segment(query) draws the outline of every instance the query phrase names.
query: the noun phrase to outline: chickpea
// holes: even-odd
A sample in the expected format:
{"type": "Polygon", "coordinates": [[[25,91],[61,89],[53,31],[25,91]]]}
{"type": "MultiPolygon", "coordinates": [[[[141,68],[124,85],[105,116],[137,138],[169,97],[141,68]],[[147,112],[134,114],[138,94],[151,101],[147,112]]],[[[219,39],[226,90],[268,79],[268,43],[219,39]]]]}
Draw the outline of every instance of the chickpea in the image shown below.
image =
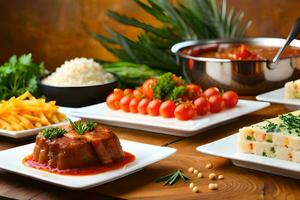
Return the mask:
{"type": "Polygon", "coordinates": [[[208,187],[210,190],[214,190],[218,189],[218,184],[212,183],[211,182],[208,186],[208,187]]]}
{"type": "Polygon", "coordinates": [[[195,185],[193,184],[195,183],[190,183],[189,186],[190,189],[193,189],[195,185]]]}
{"type": "Polygon", "coordinates": [[[194,193],[198,193],[199,191],[198,187],[196,186],[195,187],[194,186],[192,190],[194,193]]]}
{"type": "Polygon", "coordinates": [[[218,184],[216,182],[214,185],[214,189],[217,190],[218,188],[218,184]]]}
{"type": "Polygon", "coordinates": [[[215,180],[217,177],[215,173],[210,173],[208,177],[210,178],[208,179],[215,180]]]}
{"type": "Polygon", "coordinates": [[[188,167],[188,172],[192,173],[194,170],[193,166],[192,168],[191,166],[189,169],[188,167]]]}
{"type": "Polygon", "coordinates": [[[195,175],[199,173],[198,170],[195,169],[193,172],[195,175]]]}
{"type": "Polygon", "coordinates": [[[219,175],[218,178],[219,180],[223,180],[224,178],[224,176],[223,175],[219,175]]]}
{"type": "Polygon", "coordinates": [[[205,167],[208,169],[214,168],[213,167],[212,163],[208,163],[208,165],[207,163],[205,167]]]}
{"type": "Polygon", "coordinates": [[[198,178],[203,178],[203,175],[200,171],[197,175],[198,178]]]}

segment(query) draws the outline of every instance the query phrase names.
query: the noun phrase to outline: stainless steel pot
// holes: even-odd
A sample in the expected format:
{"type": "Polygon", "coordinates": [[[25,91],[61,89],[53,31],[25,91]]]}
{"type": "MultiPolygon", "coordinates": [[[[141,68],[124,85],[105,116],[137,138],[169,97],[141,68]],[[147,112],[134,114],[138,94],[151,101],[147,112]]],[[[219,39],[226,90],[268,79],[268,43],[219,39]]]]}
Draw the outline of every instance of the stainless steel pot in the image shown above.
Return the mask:
{"type": "MultiPolygon", "coordinates": [[[[300,57],[296,56],[279,60],[276,64],[269,61],[235,61],[228,59],[209,58],[199,57],[195,57],[182,52],[182,50],[194,46],[214,44],[241,44],[239,43],[275,47],[281,47],[284,43],[286,39],[276,38],[245,38],[243,39],[231,39],[209,40],[187,41],[175,44],[171,49],[172,52],[176,54],[178,64],[182,65],[184,76],[190,82],[200,84],[204,89],[210,87],[215,86],[225,90],[234,90],[241,95],[254,95],[282,87],[283,87],[286,81],[297,79],[300,77],[300,57]]],[[[300,47],[300,40],[294,40],[291,44],[291,46],[300,47]]]]}

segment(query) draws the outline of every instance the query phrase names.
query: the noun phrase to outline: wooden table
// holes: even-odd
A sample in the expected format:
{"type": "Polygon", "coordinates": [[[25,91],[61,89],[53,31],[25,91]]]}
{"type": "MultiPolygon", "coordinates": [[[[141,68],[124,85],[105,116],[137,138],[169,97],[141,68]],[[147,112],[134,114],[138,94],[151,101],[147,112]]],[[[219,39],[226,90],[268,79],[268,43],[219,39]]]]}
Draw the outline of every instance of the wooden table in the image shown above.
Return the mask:
{"type": "MultiPolygon", "coordinates": [[[[279,114],[288,112],[287,108],[282,105],[273,104],[272,106],[254,113],[239,118],[229,124],[221,126],[188,138],[184,138],[140,131],[113,127],[112,129],[118,134],[120,138],[141,142],[163,146],[169,146],[177,149],[177,153],[170,157],[164,160],[149,166],[139,172],[107,184],[83,191],[74,191],[13,174],[5,171],[0,171],[0,196],[3,197],[17,199],[39,199],[43,200],[50,199],[119,199],[201,199],[292,199],[300,199],[300,181],[293,179],[274,175],[234,166],[230,160],[201,154],[194,149],[201,144],[205,144],[237,132],[240,127],[260,121],[264,119],[276,116],[279,114]],[[200,189],[199,193],[195,194],[188,188],[188,184],[181,181],[172,186],[164,186],[160,183],[155,183],[155,179],[169,173],[177,169],[182,169],[200,189]],[[219,189],[214,191],[209,190],[207,186],[210,181],[207,177],[203,179],[198,179],[186,170],[191,166],[196,168],[207,176],[211,172],[224,175],[225,179],[216,181],[219,185],[219,189]],[[204,166],[209,162],[213,163],[214,168],[208,171],[204,166]]],[[[21,141],[11,140],[0,136],[0,150],[6,149],[33,142],[33,138],[21,141]]]]}

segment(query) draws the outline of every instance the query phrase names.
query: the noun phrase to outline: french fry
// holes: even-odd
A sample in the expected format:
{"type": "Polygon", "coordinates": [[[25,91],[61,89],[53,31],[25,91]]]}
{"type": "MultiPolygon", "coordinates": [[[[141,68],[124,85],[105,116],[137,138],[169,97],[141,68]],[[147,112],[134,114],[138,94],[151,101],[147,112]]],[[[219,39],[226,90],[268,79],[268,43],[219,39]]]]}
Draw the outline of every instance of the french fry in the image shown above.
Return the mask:
{"type": "Polygon", "coordinates": [[[37,99],[33,96],[28,92],[28,91],[18,97],[13,97],[6,101],[0,101],[0,129],[13,130],[22,130],[35,128],[49,125],[60,122],[66,120],[66,116],[63,114],[58,112],[58,108],[55,101],[46,102],[44,98],[37,99]]]}

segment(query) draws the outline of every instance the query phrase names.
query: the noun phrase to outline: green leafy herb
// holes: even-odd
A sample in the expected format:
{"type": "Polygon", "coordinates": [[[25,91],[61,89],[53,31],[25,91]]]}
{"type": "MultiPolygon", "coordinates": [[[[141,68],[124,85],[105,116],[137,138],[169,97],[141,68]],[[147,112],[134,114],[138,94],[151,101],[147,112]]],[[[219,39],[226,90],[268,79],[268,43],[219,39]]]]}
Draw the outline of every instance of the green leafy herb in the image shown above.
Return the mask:
{"type": "Polygon", "coordinates": [[[66,133],[68,132],[65,129],[57,127],[50,127],[45,129],[42,132],[43,136],[46,138],[51,140],[55,138],[61,137],[66,133]]]}
{"type": "Polygon", "coordinates": [[[179,179],[184,180],[182,181],[187,182],[189,179],[190,181],[189,177],[186,176],[182,171],[178,169],[174,172],[168,175],[162,177],[156,180],[156,182],[165,182],[164,185],[172,185],[179,179]]]}
{"type": "Polygon", "coordinates": [[[273,153],[275,153],[275,148],[273,147],[271,147],[270,151],[273,153]]]}
{"type": "Polygon", "coordinates": [[[291,113],[289,113],[285,115],[280,115],[279,118],[280,119],[282,120],[284,126],[285,126],[289,133],[295,132],[299,134],[300,132],[300,116],[296,116],[291,113]]]}
{"type": "Polygon", "coordinates": [[[280,132],[281,128],[285,127],[281,124],[276,124],[272,122],[268,121],[266,122],[269,123],[262,127],[262,128],[266,130],[266,132],[280,132]]]}
{"type": "MultiPolygon", "coordinates": [[[[151,70],[161,70],[165,72],[169,71],[182,76],[181,68],[177,65],[175,57],[169,50],[175,43],[187,40],[226,38],[231,38],[242,37],[252,22],[243,20],[244,13],[237,11],[233,8],[228,8],[226,0],[219,4],[217,0],[188,0],[184,1],[162,0],[149,0],[145,1],[139,0],[134,0],[139,7],[160,22],[157,27],[134,18],[123,15],[113,11],[108,11],[108,16],[121,24],[137,28],[142,30],[136,39],[130,39],[125,34],[116,32],[111,28],[106,28],[109,36],[95,33],[92,34],[104,47],[122,62],[141,64],[149,66],[151,70]]],[[[116,72],[118,74],[124,71],[130,72],[130,66],[127,70],[125,65],[116,72]]],[[[143,67],[139,73],[138,68],[134,70],[142,75],[143,67]]],[[[126,79],[121,79],[121,83],[126,82],[126,79]]]]}
{"type": "Polygon", "coordinates": [[[154,77],[159,76],[163,74],[163,71],[154,69],[142,64],[137,64],[126,62],[106,63],[101,63],[101,61],[99,61],[102,65],[105,70],[109,72],[114,73],[118,75],[122,83],[122,87],[127,88],[133,88],[137,86],[142,84],[145,80],[154,77]]]}
{"type": "Polygon", "coordinates": [[[296,98],[300,98],[300,92],[298,92],[294,94],[295,99],[296,98]]]}
{"type": "Polygon", "coordinates": [[[272,143],[272,140],[270,139],[266,139],[266,142],[272,143]]]}
{"type": "Polygon", "coordinates": [[[85,132],[94,130],[97,124],[96,122],[90,121],[81,120],[73,122],[69,119],[68,119],[73,129],[78,133],[82,135],[85,133],[85,132]]]}
{"type": "Polygon", "coordinates": [[[267,155],[265,151],[264,153],[263,151],[262,156],[267,157],[267,155]]]}
{"type": "Polygon", "coordinates": [[[255,141],[254,137],[249,135],[247,135],[246,139],[250,141],[255,141]]]}
{"type": "Polygon", "coordinates": [[[173,100],[178,98],[183,95],[185,91],[185,87],[183,86],[177,86],[178,84],[174,78],[174,74],[173,74],[169,72],[164,74],[159,77],[155,86],[153,86],[154,96],[155,98],[163,100],[168,99],[169,99],[173,100]]]}
{"type": "Polygon", "coordinates": [[[185,86],[177,86],[179,87],[175,87],[172,91],[169,97],[169,100],[175,100],[181,97],[185,94],[186,88],[185,86]]]}
{"type": "Polygon", "coordinates": [[[40,96],[41,94],[39,89],[37,85],[37,77],[38,77],[44,74],[44,68],[43,63],[39,64],[33,63],[31,54],[25,54],[17,58],[16,54],[9,59],[9,60],[0,67],[0,99],[8,99],[13,96],[18,96],[28,91],[35,96],[40,96]]]}

